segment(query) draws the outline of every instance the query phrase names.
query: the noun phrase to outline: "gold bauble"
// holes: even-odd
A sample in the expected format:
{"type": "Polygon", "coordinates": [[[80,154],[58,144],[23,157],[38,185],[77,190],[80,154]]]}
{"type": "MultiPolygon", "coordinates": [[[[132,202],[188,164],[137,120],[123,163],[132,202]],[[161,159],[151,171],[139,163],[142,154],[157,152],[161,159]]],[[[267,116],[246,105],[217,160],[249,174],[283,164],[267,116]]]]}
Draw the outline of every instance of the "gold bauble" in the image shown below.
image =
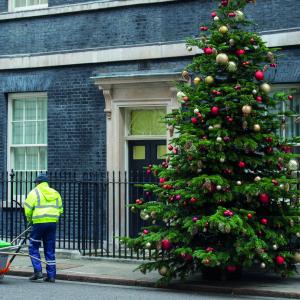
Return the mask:
{"type": "Polygon", "coordinates": [[[244,105],[242,108],[242,112],[245,114],[250,114],[252,110],[252,107],[249,105],[244,105]]]}
{"type": "Polygon", "coordinates": [[[205,79],[205,83],[208,84],[213,84],[214,82],[214,78],[211,76],[207,76],[205,79]]]}
{"type": "Polygon", "coordinates": [[[136,213],[137,210],[136,207],[132,206],[131,208],[131,212],[134,213],[136,213]]]}
{"type": "Polygon", "coordinates": [[[296,252],[294,255],[294,257],[293,257],[295,262],[298,263],[300,263],[300,252],[296,252]]]}
{"type": "Polygon", "coordinates": [[[160,267],[158,271],[161,276],[166,276],[168,274],[169,270],[170,269],[166,266],[161,266],[163,267],[160,267]]]}
{"type": "Polygon", "coordinates": [[[189,72],[187,70],[183,70],[182,73],[182,77],[185,79],[189,77],[189,72]]]}
{"type": "Polygon", "coordinates": [[[222,26],[219,28],[219,32],[223,34],[226,34],[228,31],[228,27],[226,26],[222,26]]]}
{"type": "Polygon", "coordinates": [[[238,10],[236,11],[235,12],[236,15],[235,18],[236,21],[240,21],[244,20],[244,13],[241,11],[238,10]]]}
{"type": "Polygon", "coordinates": [[[253,130],[257,132],[258,132],[262,129],[261,128],[259,124],[255,124],[253,127],[253,130]]]}
{"type": "Polygon", "coordinates": [[[271,86],[269,84],[265,83],[263,83],[260,87],[261,91],[262,91],[267,94],[271,92],[271,86]]]}
{"type": "Polygon", "coordinates": [[[216,58],[216,62],[221,65],[226,65],[228,63],[229,59],[227,55],[228,54],[222,53],[221,53],[217,55],[216,58]]]}
{"type": "Polygon", "coordinates": [[[195,85],[197,85],[201,82],[201,78],[199,77],[195,77],[193,81],[195,85]]]}

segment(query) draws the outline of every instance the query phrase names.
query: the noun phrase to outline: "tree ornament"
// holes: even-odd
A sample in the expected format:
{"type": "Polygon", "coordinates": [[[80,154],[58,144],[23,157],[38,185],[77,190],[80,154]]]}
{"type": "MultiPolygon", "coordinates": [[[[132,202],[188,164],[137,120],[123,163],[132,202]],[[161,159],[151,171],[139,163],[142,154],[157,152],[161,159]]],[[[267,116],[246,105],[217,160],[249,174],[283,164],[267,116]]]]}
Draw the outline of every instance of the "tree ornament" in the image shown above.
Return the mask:
{"type": "Polygon", "coordinates": [[[269,84],[265,83],[264,83],[260,86],[260,90],[267,94],[271,92],[271,86],[269,84]]]}
{"type": "Polygon", "coordinates": [[[199,109],[195,108],[194,111],[195,114],[198,114],[199,113],[199,109]]]}
{"type": "Polygon", "coordinates": [[[221,163],[224,163],[225,162],[225,158],[223,157],[221,157],[220,160],[221,163]]]}
{"type": "Polygon", "coordinates": [[[161,242],[161,247],[162,249],[167,251],[171,249],[172,245],[170,241],[167,239],[163,239],[161,242]]]}
{"type": "Polygon", "coordinates": [[[219,114],[219,108],[215,106],[211,108],[211,114],[215,116],[219,114]]]}
{"type": "Polygon", "coordinates": [[[215,22],[219,21],[221,19],[217,16],[215,16],[214,19],[215,22]]]}
{"type": "Polygon", "coordinates": [[[183,98],[187,95],[181,91],[179,91],[176,96],[177,97],[177,101],[181,103],[185,102],[184,101],[183,98]]]}
{"type": "Polygon", "coordinates": [[[265,269],[266,268],[266,264],[263,262],[260,264],[260,268],[265,269]]]}
{"type": "Polygon", "coordinates": [[[260,103],[264,100],[263,99],[261,96],[257,96],[256,99],[257,102],[260,103]]]}
{"type": "Polygon", "coordinates": [[[272,247],[274,251],[275,249],[275,251],[278,250],[278,245],[274,244],[272,247]]]}
{"type": "Polygon", "coordinates": [[[148,213],[146,212],[148,211],[142,210],[140,213],[140,218],[145,221],[147,221],[150,217],[148,213]]]}
{"type": "Polygon", "coordinates": [[[215,83],[214,82],[214,78],[211,76],[207,76],[205,79],[205,83],[210,85],[211,84],[215,83]]]}
{"type": "Polygon", "coordinates": [[[252,89],[252,94],[255,95],[257,94],[257,90],[255,88],[253,91],[252,89]]]}
{"type": "Polygon", "coordinates": [[[248,212],[247,217],[249,220],[253,218],[253,216],[250,212],[249,214],[248,212]]]}
{"type": "Polygon", "coordinates": [[[210,55],[213,54],[213,49],[211,47],[207,47],[203,49],[203,50],[206,55],[210,55]]]}
{"type": "Polygon", "coordinates": [[[277,264],[279,265],[283,265],[285,262],[285,260],[283,256],[277,256],[276,259],[277,264]]]}
{"type": "Polygon", "coordinates": [[[241,56],[245,54],[247,52],[243,49],[238,49],[237,51],[236,49],[236,54],[237,56],[241,56]]]}
{"type": "Polygon", "coordinates": [[[161,276],[167,276],[169,272],[169,268],[166,266],[161,266],[158,271],[161,276]]]}
{"type": "Polygon", "coordinates": [[[150,242],[147,242],[145,245],[145,246],[147,249],[151,249],[152,245],[150,242]]]}
{"type": "Polygon", "coordinates": [[[221,65],[226,65],[228,63],[229,59],[227,55],[228,54],[222,53],[221,53],[217,55],[216,58],[216,62],[221,65]]]}
{"type": "Polygon", "coordinates": [[[239,22],[244,20],[245,17],[243,12],[239,10],[235,11],[235,20],[239,22]]]}
{"type": "Polygon", "coordinates": [[[233,73],[237,71],[237,66],[235,62],[231,61],[229,61],[227,66],[227,70],[232,73],[233,73]]]}
{"type": "Polygon", "coordinates": [[[252,107],[249,105],[245,105],[242,107],[242,111],[245,115],[249,115],[252,111],[252,107]]]}
{"type": "Polygon", "coordinates": [[[144,229],[143,232],[144,235],[146,235],[150,232],[146,229],[144,229]]]}
{"type": "Polygon", "coordinates": [[[157,212],[156,211],[152,211],[150,214],[151,218],[156,219],[157,217],[157,212]]]}
{"type": "Polygon", "coordinates": [[[217,12],[213,11],[211,14],[212,19],[213,18],[217,16],[217,12]]]}
{"type": "Polygon", "coordinates": [[[255,77],[258,81],[262,81],[264,78],[264,72],[259,70],[260,71],[256,71],[255,76],[255,77]]]}
{"type": "Polygon", "coordinates": [[[207,31],[209,28],[206,26],[201,26],[200,29],[202,31],[207,31]]]}
{"type": "Polygon", "coordinates": [[[187,51],[191,52],[193,49],[191,46],[187,46],[187,51]]]}
{"type": "Polygon", "coordinates": [[[297,171],[299,167],[299,165],[297,161],[298,160],[292,159],[288,162],[288,169],[291,171],[297,171]]]}
{"type": "Polygon", "coordinates": [[[143,204],[143,200],[142,199],[138,199],[134,202],[138,205],[139,205],[143,204]]]}
{"type": "Polygon", "coordinates": [[[198,119],[196,117],[192,117],[191,120],[191,121],[193,124],[197,124],[198,123],[198,119]]]}
{"type": "Polygon", "coordinates": [[[261,181],[261,177],[257,176],[254,178],[255,183],[256,182],[257,182],[261,181]]]}
{"type": "Polygon", "coordinates": [[[259,195],[259,199],[262,204],[269,204],[270,200],[269,195],[265,193],[263,193],[259,195]]]}
{"type": "Polygon", "coordinates": [[[288,100],[292,101],[293,100],[293,96],[291,95],[289,95],[288,98],[288,100]]]}
{"type": "Polygon", "coordinates": [[[189,74],[190,73],[186,70],[183,70],[181,76],[182,74],[182,78],[187,79],[190,77],[189,74]]]}
{"type": "Polygon", "coordinates": [[[208,129],[210,131],[211,131],[215,128],[213,126],[209,126],[208,129]]]}
{"type": "Polygon", "coordinates": [[[255,124],[253,125],[253,129],[255,132],[259,132],[261,130],[261,126],[259,124],[255,124]]]}
{"type": "Polygon", "coordinates": [[[267,225],[268,221],[266,218],[262,218],[261,221],[261,222],[263,225],[267,225]]]}
{"type": "Polygon", "coordinates": [[[236,15],[236,13],[234,12],[230,12],[229,14],[228,12],[228,17],[235,17],[236,15]]]}
{"type": "Polygon", "coordinates": [[[235,40],[234,39],[230,39],[229,42],[230,45],[233,46],[235,45],[235,40]]]}
{"type": "Polygon", "coordinates": [[[237,268],[236,266],[228,265],[226,268],[229,273],[232,273],[236,272],[237,268]]]}
{"type": "Polygon", "coordinates": [[[241,181],[237,181],[237,185],[241,186],[240,185],[243,183],[241,181]]]}
{"type": "Polygon", "coordinates": [[[216,140],[218,142],[222,142],[223,139],[221,137],[217,137],[216,140]]]}
{"type": "Polygon", "coordinates": [[[300,263],[300,252],[295,252],[295,253],[293,257],[295,263],[300,263]]]}
{"type": "Polygon", "coordinates": [[[297,232],[296,234],[297,238],[300,238],[300,232],[297,232]]]}
{"type": "Polygon", "coordinates": [[[225,34],[228,32],[228,27],[224,25],[220,27],[219,30],[220,33],[225,34]]]}
{"type": "Polygon", "coordinates": [[[201,82],[201,78],[199,77],[195,77],[193,81],[195,85],[197,85],[201,82]]]}
{"type": "Polygon", "coordinates": [[[222,188],[222,186],[221,185],[217,185],[216,188],[219,192],[222,188]]]}
{"type": "Polygon", "coordinates": [[[242,161],[241,160],[238,164],[239,167],[241,168],[245,168],[246,167],[246,163],[242,161]]]}

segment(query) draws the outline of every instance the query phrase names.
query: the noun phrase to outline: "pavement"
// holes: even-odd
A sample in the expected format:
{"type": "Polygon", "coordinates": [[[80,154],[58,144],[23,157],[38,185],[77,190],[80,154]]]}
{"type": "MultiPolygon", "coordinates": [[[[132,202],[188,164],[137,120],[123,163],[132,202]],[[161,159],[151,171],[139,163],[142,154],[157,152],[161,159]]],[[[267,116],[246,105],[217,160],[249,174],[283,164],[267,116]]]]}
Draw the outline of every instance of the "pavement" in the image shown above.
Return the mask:
{"type": "MultiPolygon", "coordinates": [[[[161,276],[156,272],[152,272],[145,275],[138,271],[132,271],[143,261],[131,260],[125,260],[95,257],[84,257],[75,251],[67,252],[63,252],[57,251],[57,280],[63,280],[109,284],[130,286],[149,287],[155,287],[155,283],[161,276]]],[[[207,292],[237,295],[262,296],[295,299],[300,299],[300,275],[287,279],[283,279],[278,275],[273,274],[260,271],[256,272],[246,272],[240,279],[233,281],[206,281],[202,279],[201,274],[197,274],[185,281],[173,281],[165,288],[177,290],[187,290],[201,293],[207,292]]],[[[28,257],[17,256],[11,266],[10,271],[6,276],[12,275],[17,276],[28,276],[32,274],[32,270],[31,263],[28,257]]],[[[5,276],[2,282],[5,283],[5,276]]]]}

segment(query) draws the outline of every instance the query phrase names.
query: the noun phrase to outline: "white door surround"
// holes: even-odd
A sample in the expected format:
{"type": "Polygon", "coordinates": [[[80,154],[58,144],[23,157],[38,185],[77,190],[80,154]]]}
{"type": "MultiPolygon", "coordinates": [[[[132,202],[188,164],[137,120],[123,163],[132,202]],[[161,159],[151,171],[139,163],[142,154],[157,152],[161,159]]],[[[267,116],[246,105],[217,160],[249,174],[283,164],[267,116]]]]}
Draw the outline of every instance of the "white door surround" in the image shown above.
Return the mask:
{"type": "MultiPolygon", "coordinates": [[[[105,99],[106,125],[106,152],[107,172],[128,170],[127,147],[126,127],[125,116],[126,110],[134,108],[143,108],[147,109],[161,108],[165,108],[166,112],[170,112],[174,109],[178,108],[178,103],[176,99],[177,90],[174,82],[180,80],[180,75],[172,73],[139,73],[130,75],[117,74],[113,76],[102,76],[93,77],[95,83],[103,93],[105,99]]],[[[165,138],[170,139],[166,132],[165,138]]]]}

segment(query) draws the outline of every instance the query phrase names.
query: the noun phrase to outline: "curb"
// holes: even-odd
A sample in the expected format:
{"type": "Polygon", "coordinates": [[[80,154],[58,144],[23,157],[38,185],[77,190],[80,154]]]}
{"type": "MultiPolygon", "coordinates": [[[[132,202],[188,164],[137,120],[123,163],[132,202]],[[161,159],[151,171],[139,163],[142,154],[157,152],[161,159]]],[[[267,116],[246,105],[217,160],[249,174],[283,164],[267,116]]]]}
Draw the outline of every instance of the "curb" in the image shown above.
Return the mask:
{"type": "MultiPolygon", "coordinates": [[[[271,297],[294,299],[300,299],[300,293],[290,292],[286,292],[270,290],[266,289],[266,290],[243,288],[227,287],[218,286],[214,285],[196,284],[178,284],[172,283],[165,287],[158,287],[164,289],[185,291],[202,292],[224,294],[229,294],[234,295],[271,297]]],[[[116,278],[104,277],[89,275],[60,274],[59,274],[57,274],[57,279],[60,280],[91,283],[107,284],[125,286],[129,286],[159,288],[155,286],[155,282],[140,280],[134,280],[123,278],[116,278]]],[[[31,276],[33,272],[23,271],[17,271],[11,270],[7,275],[24,277],[31,276]]]]}

